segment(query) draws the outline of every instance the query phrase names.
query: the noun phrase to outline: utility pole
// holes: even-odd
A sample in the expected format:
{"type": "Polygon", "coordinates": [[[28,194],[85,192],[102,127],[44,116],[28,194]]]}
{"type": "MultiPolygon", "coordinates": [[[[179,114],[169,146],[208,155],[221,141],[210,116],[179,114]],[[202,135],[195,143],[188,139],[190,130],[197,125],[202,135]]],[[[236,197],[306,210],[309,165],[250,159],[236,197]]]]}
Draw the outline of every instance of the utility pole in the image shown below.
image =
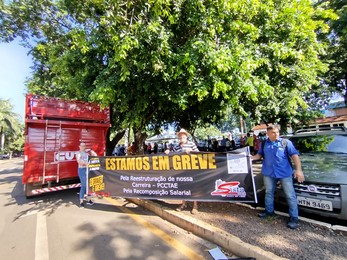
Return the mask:
{"type": "Polygon", "coordinates": [[[243,123],[243,119],[241,115],[240,117],[240,124],[241,136],[243,136],[244,130],[243,123]]]}
{"type": "Polygon", "coordinates": [[[247,128],[245,120],[244,121],[242,117],[240,117],[240,121],[241,135],[244,135],[242,134],[247,133],[247,128]]]}

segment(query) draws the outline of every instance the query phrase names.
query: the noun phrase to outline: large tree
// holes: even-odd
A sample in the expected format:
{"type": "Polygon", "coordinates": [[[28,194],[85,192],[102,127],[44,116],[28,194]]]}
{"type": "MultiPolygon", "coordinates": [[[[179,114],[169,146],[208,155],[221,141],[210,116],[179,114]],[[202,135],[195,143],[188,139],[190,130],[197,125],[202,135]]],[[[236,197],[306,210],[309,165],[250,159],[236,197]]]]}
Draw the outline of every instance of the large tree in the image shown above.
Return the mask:
{"type": "Polygon", "coordinates": [[[347,0],[333,0],[328,2],[330,3],[329,7],[333,8],[339,16],[338,19],[331,21],[331,28],[329,40],[330,40],[330,44],[329,51],[326,58],[330,61],[329,69],[324,79],[325,79],[324,84],[328,84],[331,88],[344,97],[344,101],[347,107],[347,0]]]}
{"type": "MultiPolygon", "coordinates": [[[[16,137],[16,136],[21,134],[20,116],[17,114],[13,112],[13,107],[10,102],[9,100],[5,100],[0,98],[0,152],[2,153],[5,151],[5,141],[10,139],[10,137],[16,137]]],[[[10,143],[7,143],[7,148],[6,150],[8,150],[10,143]]]]}
{"type": "Polygon", "coordinates": [[[130,126],[134,130],[138,145],[145,137],[146,126],[152,126],[156,129],[163,124],[175,122],[178,126],[193,130],[197,125],[217,121],[224,116],[227,106],[233,113],[247,116],[256,121],[275,122],[281,119],[283,123],[291,122],[297,115],[298,108],[307,109],[303,97],[317,81],[317,74],[325,70],[326,66],[318,58],[324,48],[317,39],[315,31],[328,29],[321,18],[330,15],[326,10],[312,8],[311,1],[271,0],[266,1],[250,0],[246,1],[182,0],[147,1],[123,0],[52,1],[46,0],[23,0],[11,3],[2,9],[0,27],[1,39],[9,41],[18,36],[25,40],[29,38],[34,44],[31,49],[35,62],[34,75],[28,86],[30,92],[95,101],[111,106],[113,130],[120,131],[130,126]]]}

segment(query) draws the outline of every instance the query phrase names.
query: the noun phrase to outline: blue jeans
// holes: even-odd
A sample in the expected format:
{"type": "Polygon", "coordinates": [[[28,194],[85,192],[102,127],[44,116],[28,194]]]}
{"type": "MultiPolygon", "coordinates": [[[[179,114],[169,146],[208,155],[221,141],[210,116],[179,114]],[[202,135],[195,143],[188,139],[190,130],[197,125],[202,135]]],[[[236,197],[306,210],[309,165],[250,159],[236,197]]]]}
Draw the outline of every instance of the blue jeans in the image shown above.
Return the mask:
{"type": "Polygon", "coordinates": [[[79,193],[80,200],[83,200],[86,193],[87,188],[86,184],[87,178],[86,173],[87,175],[87,168],[78,168],[78,174],[80,181],[81,186],[80,189],[80,195],[79,193]]]}
{"type": "Polygon", "coordinates": [[[276,185],[279,180],[282,184],[282,188],[285,194],[288,206],[289,206],[289,216],[291,217],[298,218],[298,207],[297,200],[294,188],[293,183],[292,177],[282,178],[275,178],[267,176],[263,176],[264,183],[265,187],[265,210],[270,213],[274,213],[274,193],[276,189],[276,185]]]}

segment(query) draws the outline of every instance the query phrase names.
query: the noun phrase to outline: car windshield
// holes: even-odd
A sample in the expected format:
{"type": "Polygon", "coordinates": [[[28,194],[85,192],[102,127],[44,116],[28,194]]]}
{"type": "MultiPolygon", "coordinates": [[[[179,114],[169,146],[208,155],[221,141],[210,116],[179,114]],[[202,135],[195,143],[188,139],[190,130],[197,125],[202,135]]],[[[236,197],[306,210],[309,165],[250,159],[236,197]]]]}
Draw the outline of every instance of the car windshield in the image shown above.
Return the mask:
{"type": "Polygon", "coordinates": [[[347,153],[347,135],[318,135],[316,136],[294,136],[290,139],[293,143],[296,148],[300,153],[315,152],[320,152],[343,153],[347,153]]]}

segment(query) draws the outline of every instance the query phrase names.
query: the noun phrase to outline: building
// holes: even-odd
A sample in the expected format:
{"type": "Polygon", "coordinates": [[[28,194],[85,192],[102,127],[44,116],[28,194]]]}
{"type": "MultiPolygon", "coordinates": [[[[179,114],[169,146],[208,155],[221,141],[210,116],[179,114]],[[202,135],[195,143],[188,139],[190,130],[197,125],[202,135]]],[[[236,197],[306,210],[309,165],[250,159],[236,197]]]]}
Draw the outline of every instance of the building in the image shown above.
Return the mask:
{"type": "Polygon", "coordinates": [[[347,108],[344,102],[345,101],[338,101],[328,105],[324,113],[325,116],[321,118],[318,118],[310,123],[308,127],[310,128],[315,127],[321,128],[324,127],[342,126],[347,127],[347,108]]]}
{"type": "Polygon", "coordinates": [[[347,108],[345,103],[343,102],[345,101],[337,101],[339,102],[335,102],[328,105],[326,110],[324,113],[326,117],[344,116],[347,115],[347,108]]]}
{"type": "MultiPolygon", "coordinates": [[[[329,104],[324,112],[324,117],[315,119],[311,122],[310,122],[308,126],[304,126],[303,129],[308,128],[312,128],[316,127],[319,128],[328,127],[339,126],[343,126],[347,128],[347,108],[344,102],[345,101],[340,101],[329,104]]],[[[266,124],[261,124],[252,128],[252,131],[257,135],[261,132],[266,132],[267,126],[266,124]]],[[[292,131],[291,127],[287,127],[288,133],[291,133],[292,131]]]]}

